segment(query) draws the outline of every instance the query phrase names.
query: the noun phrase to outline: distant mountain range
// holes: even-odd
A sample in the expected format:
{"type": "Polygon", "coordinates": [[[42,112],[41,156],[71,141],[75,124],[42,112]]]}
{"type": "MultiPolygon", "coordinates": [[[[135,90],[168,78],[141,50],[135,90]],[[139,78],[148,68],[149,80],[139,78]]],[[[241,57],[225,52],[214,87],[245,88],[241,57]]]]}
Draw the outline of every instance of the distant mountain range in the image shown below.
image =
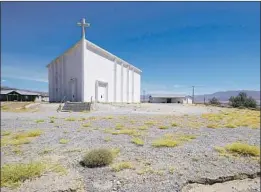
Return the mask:
{"type": "Polygon", "coordinates": [[[228,91],[216,92],[212,94],[199,95],[195,95],[195,102],[204,102],[204,96],[205,98],[205,99],[208,103],[208,100],[214,97],[216,97],[219,101],[223,102],[227,102],[231,96],[237,96],[240,92],[244,92],[248,95],[247,96],[251,97],[256,100],[259,101],[260,101],[260,91],[244,90],[238,90],[234,91],[228,91]]]}
{"type": "MultiPolygon", "coordinates": [[[[216,92],[212,94],[199,95],[195,95],[195,102],[204,102],[204,97],[206,102],[208,102],[211,98],[215,97],[221,102],[228,102],[229,98],[232,96],[236,96],[241,92],[245,92],[246,94],[259,102],[260,102],[260,91],[244,90],[236,90],[232,91],[228,91],[216,92]]],[[[141,95],[141,101],[143,101],[145,97],[145,102],[146,101],[148,101],[150,95],[148,94],[146,95],[141,95]]]]}

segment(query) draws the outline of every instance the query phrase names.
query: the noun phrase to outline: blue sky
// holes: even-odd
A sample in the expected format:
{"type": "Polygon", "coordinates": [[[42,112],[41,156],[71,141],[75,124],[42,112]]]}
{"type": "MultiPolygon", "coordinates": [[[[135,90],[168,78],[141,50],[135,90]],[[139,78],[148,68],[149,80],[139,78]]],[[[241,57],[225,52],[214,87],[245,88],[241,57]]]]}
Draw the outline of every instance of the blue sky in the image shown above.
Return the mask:
{"type": "Polygon", "coordinates": [[[216,91],[245,89],[250,90],[260,90],[260,7],[259,2],[3,2],[2,6],[1,27],[2,38],[1,43],[1,84],[19,88],[48,91],[47,72],[46,65],[53,59],[79,40],[81,36],[81,30],[76,24],[83,16],[92,26],[87,29],[86,38],[96,44],[136,66],[142,70],[142,89],[149,93],[182,93],[191,94],[191,85],[197,86],[195,94],[212,93],[216,91]]]}

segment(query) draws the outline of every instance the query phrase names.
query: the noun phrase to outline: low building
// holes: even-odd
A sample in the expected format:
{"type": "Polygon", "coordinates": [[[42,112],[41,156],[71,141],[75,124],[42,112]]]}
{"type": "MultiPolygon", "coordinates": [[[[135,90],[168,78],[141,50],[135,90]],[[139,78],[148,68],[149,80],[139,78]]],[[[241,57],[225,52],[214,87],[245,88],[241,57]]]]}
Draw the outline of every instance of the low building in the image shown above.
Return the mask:
{"type": "Polygon", "coordinates": [[[18,90],[1,90],[0,97],[0,101],[41,101],[41,94],[39,93],[30,92],[18,90]]]}
{"type": "Polygon", "coordinates": [[[43,93],[42,95],[41,93],[41,101],[45,102],[49,102],[49,95],[47,93],[43,93]]]}
{"type": "Polygon", "coordinates": [[[188,104],[192,104],[192,97],[187,95],[185,95],[165,94],[156,95],[152,94],[154,95],[150,95],[149,100],[150,103],[175,103],[188,104]]]}

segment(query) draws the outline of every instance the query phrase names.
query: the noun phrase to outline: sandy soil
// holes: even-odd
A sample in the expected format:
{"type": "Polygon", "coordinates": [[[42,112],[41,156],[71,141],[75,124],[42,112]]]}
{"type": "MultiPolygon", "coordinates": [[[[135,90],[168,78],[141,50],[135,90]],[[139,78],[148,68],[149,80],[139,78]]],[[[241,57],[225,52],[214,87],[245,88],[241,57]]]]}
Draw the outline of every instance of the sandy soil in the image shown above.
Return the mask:
{"type": "Polygon", "coordinates": [[[152,104],[120,105],[97,105],[96,110],[89,113],[61,112],[55,112],[59,104],[42,104],[36,112],[15,113],[11,112],[1,112],[1,131],[11,131],[11,135],[21,131],[26,131],[38,129],[42,130],[43,134],[33,139],[31,143],[20,146],[21,154],[13,153],[14,146],[1,146],[1,164],[36,161],[49,158],[58,162],[68,170],[67,175],[58,175],[51,172],[45,174],[38,178],[26,181],[17,189],[1,188],[1,191],[10,192],[18,191],[37,192],[79,191],[108,192],[114,191],[127,192],[166,192],[183,191],[187,192],[206,191],[250,191],[259,191],[260,178],[230,181],[206,186],[199,184],[186,184],[190,181],[195,181],[205,178],[213,179],[240,174],[253,174],[260,173],[260,162],[250,157],[242,157],[222,156],[214,149],[217,145],[221,147],[232,142],[241,141],[256,146],[260,145],[260,129],[252,129],[247,127],[210,129],[205,127],[193,128],[187,122],[199,120],[196,117],[203,113],[218,112],[221,108],[161,104],[157,105],[152,104]],[[110,166],[92,169],[82,167],[79,163],[86,151],[99,147],[116,148],[121,151],[113,163],[118,163],[124,161],[131,162],[135,168],[116,172],[112,171],[110,166]],[[156,148],[152,146],[152,142],[166,134],[183,135],[192,135],[196,137],[173,148],[156,148]],[[120,123],[124,128],[135,130],[141,133],[141,137],[144,141],[144,146],[137,146],[131,142],[133,135],[114,135],[107,130],[114,129],[120,123]],[[152,121],[156,124],[147,125],[147,129],[141,131],[139,128],[152,121]],[[68,144],[59,144],[61,138],[69,140],[68,144]],[[179,124],[175,127],[170,126],[173,121],[179,124]],[[159,126],[167,126],[167,129],[160,129],[159,126]],[[53,122],[49,121],[51,116],[55,117],[53,122]],[[49,153],[42,153],[46,149],[50,149],[49,153]],[[90,127],[83,127],[83,124],[90,124],[90,127]],[[66,120],[69,116],[73,121],[66,120]],[[43,122],[37,123],[40,118],[43,122]],[[146,172],[148,168],[153,171],[146,172]]]}

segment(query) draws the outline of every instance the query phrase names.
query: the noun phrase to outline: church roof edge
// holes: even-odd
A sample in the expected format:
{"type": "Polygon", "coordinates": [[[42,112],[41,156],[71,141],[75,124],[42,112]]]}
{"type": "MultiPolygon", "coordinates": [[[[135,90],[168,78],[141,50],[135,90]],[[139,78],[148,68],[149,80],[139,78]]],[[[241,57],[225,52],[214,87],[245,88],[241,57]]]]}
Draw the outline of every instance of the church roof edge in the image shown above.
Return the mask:
{"type": "MultiPolygon", "coordinates": [[[[87,50],[89,45],[90,48],[90,46],[95,49],[102,52],[104,54],[101,56],[108,58],[108,56],[112,57],[112,59],[116,60],[123,63],[124,64],[131,67],[135,69],[139,72],[143,72],[140,69],[127,62],[126,61],[111,53],[102,48],[88,40],[84,40],[87,42],[87,50]]],[[[60,55],[51,61],[46,67],[48,68],[51,64],[64,55],[76,47],[81,41],[80,39],[79,41],[75,43],[75,44],[60,55]]]]}
{"type": "Polygon", "coordinates": [[[118,60],[118,61],[123,63],[124,64],[134,68],[135,69],[139,72],[142,72],[140,69],[131,64],[115,55],[102,48],[88,40],[86,40],[87,44],[87,49],[88,47],[88,46],[92,46],[97,49],[104,53],[105,54],[110,56],[114,58],[112,59],[118,60]]]}

